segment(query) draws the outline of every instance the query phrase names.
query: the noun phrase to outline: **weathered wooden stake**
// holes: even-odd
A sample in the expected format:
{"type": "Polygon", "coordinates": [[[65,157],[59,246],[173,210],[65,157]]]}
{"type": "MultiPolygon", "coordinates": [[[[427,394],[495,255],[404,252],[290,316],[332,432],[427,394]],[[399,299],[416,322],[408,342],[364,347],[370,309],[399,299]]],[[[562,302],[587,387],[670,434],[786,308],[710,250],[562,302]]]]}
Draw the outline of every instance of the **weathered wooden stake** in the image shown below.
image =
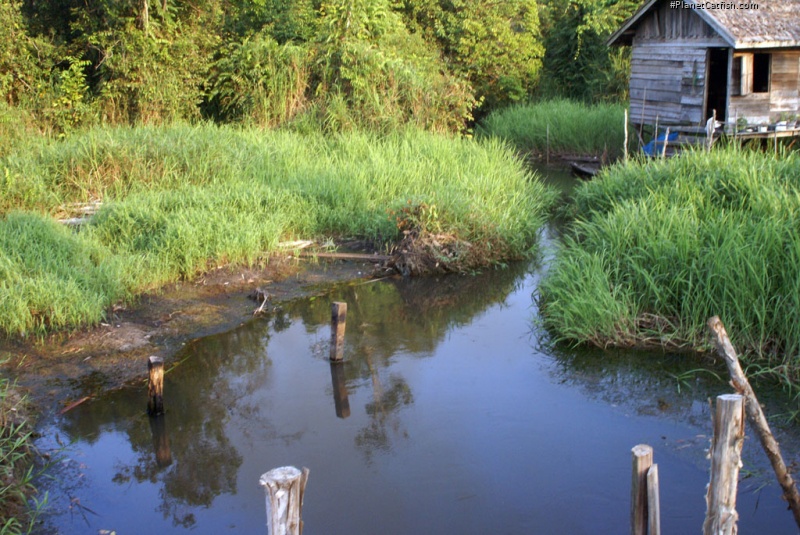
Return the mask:
{"type": "Polygon", "coordinates": [[[149,383],[148,384],[148,414],[151,416],[159,415],[164,413],[163,400],[163,389],[164,363],[162,357],[150,356],[148,360],[149,383]]]}
{"type": "Polygon", "coordinates": [[[706,497],[707,511],[703,527],[704,535],[736,535],[738,515],[736,505],[739,469],[741,465],[741,452],[744,440],[744,409],[743,396],[736,394],[718,395],[714,420],[714,434],[710,451],[711,459],[711,475],[706,497]]]}
{"type": "Polygon", "coordinates": [[[346,385],[346,380],[344,372],[344,363],[340,362],[331,362],[330,365],[336,416],[343,419],[349,417],[351,413],[349,403],[348,393],[346,385]]]}
{"type": "Polygon", "coordinates": [[[632,447],[632,475],[631,508],[631,531],[632,535],[647,535],[648,521],[647,472],[652,465],[653,457],[653,450],[651,446],[643,444],[632,447]]]}
{"type": "Polygon", "coordinates": [[[670,129],[668,126],[665,133],[665,136],[662,151],[662,159],[666,158],[667,147],[670,133],[670,129]]]}
{"type": "Polygon", "coordinates": [[[648,535],[660,535],[660,495],[658,473],[658,465],[654,464],[647,470],[647,496],[648,518],[648,535]]]}
{"type": "Polygon", "coordinates": [[[347,303],[343,302],[332,302],[332,308],[331,331],[330,360],[335,361],[341,361],[343,358],[343,351],[346,322],[347,303]]]}
{"type": "Polygon", "coordinates": [[[708,322],[718,352],[725,361],[732,379],[731,384],[736,391],[745,397],[746,414],[751,424],[758,435],[762,446],[768,457],[794,517],[796,523],[800,528],[800,495],[793,479],[786,467],[777,442],[772,434],[759,402],[741,367],[735,350],[731,343],[724,326],[718,316],[713,316],[708,322]]]}
{"type": "Polygon", "coordinates": [[[308,467],[301,470],[291,466],[286,466],[273,469],[261,476],[259,482],[264,488],[266,493],[267,525],[269,535],[302,535],[302,528],[301,511],[305,489],[309,473],[308,467]]]}

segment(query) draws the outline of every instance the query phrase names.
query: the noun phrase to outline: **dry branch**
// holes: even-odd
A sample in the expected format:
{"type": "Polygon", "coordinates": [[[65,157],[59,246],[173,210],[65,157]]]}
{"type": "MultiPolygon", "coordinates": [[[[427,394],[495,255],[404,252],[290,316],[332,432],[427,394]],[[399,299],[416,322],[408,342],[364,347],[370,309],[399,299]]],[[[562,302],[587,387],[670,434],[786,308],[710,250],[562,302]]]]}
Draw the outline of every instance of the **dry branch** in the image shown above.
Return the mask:
{"type": "Polygon", "coordinates": [[[708,324],[717,349],[719,353],[725,361],[731,376],[731,384],[738,393],[744,396],[746,412],[748,419],[758,435],[763,448],[769,459],[779,483],[783,490],[783,495],[792,511],[796,523],[800,528],[800,496],[794,481],[783,460],[778,443],[772,434],[765,416],[756,396],[740,365],[736,352],[730,341],[724,326],[717,315],[709,319],[708,324]]]}

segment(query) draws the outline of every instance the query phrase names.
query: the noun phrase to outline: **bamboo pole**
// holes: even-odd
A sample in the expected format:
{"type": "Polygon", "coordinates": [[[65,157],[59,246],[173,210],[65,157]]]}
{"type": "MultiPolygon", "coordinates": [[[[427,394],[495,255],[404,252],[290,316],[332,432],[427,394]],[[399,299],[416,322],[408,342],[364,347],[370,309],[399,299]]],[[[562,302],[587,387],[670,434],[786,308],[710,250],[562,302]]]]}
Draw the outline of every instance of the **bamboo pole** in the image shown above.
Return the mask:
{"type": "Polygon", "coordinates": [[[156,416],[164,413],[163,400],[163,391],[164,363],[162,357],[153,356],[148,357],[148,371],[149,375],[148,388],[148,414],[151,416],[156,416]]]}
{"type": "Polygon", "coordinates": [[[703,528],[704,535],[736,535],[738,516],[736,505],[739,469],[741,465],[741,452],[744,440],[744,409],[743,396],[736,394],[718,395],[714,420],[714,432],[710,451],[711,459],[711,474],[706,497],[707,510],[703,528]]]}
{"type": "Polygon", "coordinates": [[[762,446],[768,457],[794,517],[796,523],[800,528],[800,495],[793,479],[786,467],[781,454],[779,446],[772,433],[756,396],[740,365],[736,352],[719,317],[715,316],[708,320],[708,326],[712,334],[718,352],[725,361],[731,376],[731,384],[736,391],[745,397],[746,414],[751,424],[758,435],[762,446]]]}
{"type": "Polygon", "coordinates": [[[343,358],[343,349],[346,324],[347,303],[343,302],[332,302],[331,330],[330,361],[341,361],[343,358]]]}
{"type": "Polygon", "coordinates": [[[632,474],[631,507],[631,535],[647,535],[648,522],[647,472],[652,465],[653,455],[653,450],[651,446],[643,444],[632,447],[632,474]]]}
{"type": "Polygon", "coordinates": [[[546,132],[546,166],[549,166],[550,160],[549,161],[550,151],[550,127],[549,123],[547,123],[546,132]]]}
{"type": "Polygon", "coordinates": [[[273,469],[261,476],[259,482],[265,490],[266,497],[268,535],[302,535],[302,525],[301,512],[304,494],[310,469],[304,467],[302,471],[292,466],[286,466],[273,469]]]}
{"type": "Polygon", "coordinates": [[[628,112],[627,107],[624,111],[624,143],[623,147],[624,161],[627,162],[628,160],[628,136],[629,138],[628,131],[628,112]]]}
{"type": "Polygon", "coordinates": [[[658,472],[658,465],[654,464],[647,470],[647,497],[648,519],[648,535],[660,535],[660,496],[658,472]]]}

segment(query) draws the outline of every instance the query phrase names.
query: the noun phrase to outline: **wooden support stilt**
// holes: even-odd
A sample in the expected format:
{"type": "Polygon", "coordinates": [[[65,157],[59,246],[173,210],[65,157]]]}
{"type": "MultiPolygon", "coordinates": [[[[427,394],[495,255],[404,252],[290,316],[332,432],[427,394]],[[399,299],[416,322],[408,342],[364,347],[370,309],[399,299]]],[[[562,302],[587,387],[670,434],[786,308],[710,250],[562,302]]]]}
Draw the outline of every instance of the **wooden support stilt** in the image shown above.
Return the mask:
{"type": "Polygon", "coordinates": [[[162,357],[150,356],[148,360],[148,370],[149,374],[148,391],[148,414],[151,416],[156,416],[164,413],[163,398],[164,363],[162,357]]]}
{"type": "Polygon", "coordinates": [[[335,361],[341,361],[343,358],[343,351],[346,322],[347,303],[343,302],[333,302],[332,307],[331,331],[330,360],[335,361]]]}
{"type": "Polygon", "coordinates": [[[273,469],[261,476],[259,483],[265,489],[266,497],[268,535],[302,535],[302,525],[301,512],[304,494],[310,469],[304,467],[302,471],[292,466],[286,466],[273,469]]]}
{"type": "Polygon", "coordinates": [[[735,350],[719,317],[715,316],[709,319],[708,324],[718,352],[725,361],[731,378],[731,384],[736,391],[745,397],[746,415],[757,434],[764,450],[768,457],[794,517],[796,523],[800,528],[800,495],[793,479],[786,466],[781,454],[779,446],[771,432],[766,418],[755,394],[741,367],[735,350]]]}
{"type": "Polygon", "coordinates": [[[736,535],[738,516],[736,505],[739,469],[741,464],[741,452],[744,440],[744,409],[743,396],[736,394],[718,395],[714,420],[714,434],[710,451],[711,459],[711,475],[706,497],[707,511],[703,529],[704,535],[736,535]]]}
{"type": "Polygon", "coordinates": [[[653,463],[653,450],[651,446],[643,444],[632,447],[632,474],[631,507],[631,535],[647,535],[648,523],[647,473],[653,463]]]}

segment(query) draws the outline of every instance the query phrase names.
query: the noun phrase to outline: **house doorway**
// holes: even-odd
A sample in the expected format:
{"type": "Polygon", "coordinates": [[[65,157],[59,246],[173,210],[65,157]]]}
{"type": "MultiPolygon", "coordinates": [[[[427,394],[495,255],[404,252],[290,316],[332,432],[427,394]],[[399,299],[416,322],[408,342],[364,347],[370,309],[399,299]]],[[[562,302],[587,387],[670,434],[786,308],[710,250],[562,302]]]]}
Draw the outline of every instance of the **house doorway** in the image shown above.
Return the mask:
{"type": "Polygon", "coordinates": [[[728,87],[728,75],[729,49],[725,48],[710,48],[708,51],[707,64],[707,88],[705,120],[711,118],[716,109],[716,119],[723,122],[726,118],[728,87]]]}

